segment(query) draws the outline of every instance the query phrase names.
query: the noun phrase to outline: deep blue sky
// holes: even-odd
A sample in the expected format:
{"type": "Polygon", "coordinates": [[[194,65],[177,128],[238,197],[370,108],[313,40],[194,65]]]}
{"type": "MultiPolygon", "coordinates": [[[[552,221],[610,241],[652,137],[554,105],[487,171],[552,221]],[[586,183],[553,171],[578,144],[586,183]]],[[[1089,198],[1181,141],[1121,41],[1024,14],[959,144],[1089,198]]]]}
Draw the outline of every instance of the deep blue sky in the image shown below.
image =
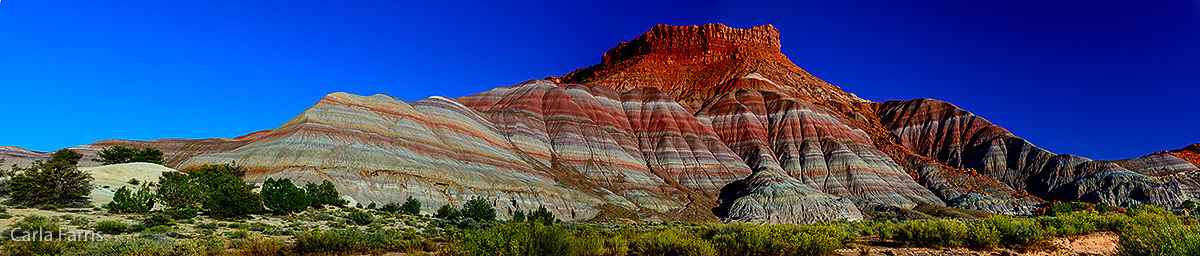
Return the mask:
{"type": "Polygon", "coordinates": [[[138,139],[232,137],[281,125],[329,93],[341,91],[364,95],[383,93],[413,102],[433,95],[459,97],[536,78],[559,75],[597,62],[602,53],[618,43],[634,38],[656,24],[690,25],[718,22],[739,28],[773,23],[782,33],[783,52],[797,65],[827,81],[872,101],[926,97],[947,101],[996,123],[1048,150],[1099,159],[1129,158],[1200,142],[1200,1],[943,1],[912,4],[907,1],[730,2],[624,3],[609,1],[590,3],[483,1],[479,2],[315,1],[94,1],[6,0],[0,6],[0,145],[47,151],[111,138],[138,139]]]}

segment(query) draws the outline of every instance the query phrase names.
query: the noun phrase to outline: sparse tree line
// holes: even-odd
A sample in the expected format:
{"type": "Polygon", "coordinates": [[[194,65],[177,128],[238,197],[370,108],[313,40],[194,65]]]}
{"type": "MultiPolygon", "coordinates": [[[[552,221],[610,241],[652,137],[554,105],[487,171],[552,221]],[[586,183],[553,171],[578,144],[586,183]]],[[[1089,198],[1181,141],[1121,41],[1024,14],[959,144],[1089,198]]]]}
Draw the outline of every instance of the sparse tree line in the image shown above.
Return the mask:
{"type": "MultiPolygon", "coordinates": [[[[324,206],[346,207],[349,202],[341,198],[333,183],[327,180],[320,183],[307,183],[300,188],[287,178],[265,180],[259,193],[254,191],[259,186],[242,181],[246,171],[234,164],[220,165],[209,164],[186,169],[181,172],[164,172],[157,184],[133,179],[127,182],[137,189],[122,186],[116,190],[112,201],[102,206],[109,213],[125,213],[146,214],[151,212],[157,203],[165,207],[160,212],[175,219],[191,219],[204,210],[217,218],[240,218],[252,214],[271,212],[286,215],[324,206]]],[[[69,149],[55,151],[47,161],[36,161],[25,169],[13,164],[11,170],[0,172],[0,177],[7,178],[0,181],[0,196],[8,196],[4,204],[28,207],[84,207],[93,188],[91,174],[79,170],[77,165],[84,155],[69,149]]],[[[151,147],[144,148],[113,146],[101,150],[93,161],[106,165],[139,162],[162,164],[164,152],[151,147]]],[[[496,210],[482,198],[476,197],[466,202],[461,211],[448,204],[438,210],[436,216],[452,220],[467,219],[480,223],[496,221],[496,210]]],[[[389,202],[377,209],[384,212],[420,215],[421,202],[410,196],[403,203],[389,202]]],[[[544,207],[529,213],[529,219],[550,222],[555,219],[544,207]]],[[[355,207],[376,210],[376,202],[372,202],[365,207],[360,203],[355,207]]],[[[515,218],[525,219],[525,212],[516,212],[515,218]]]]}

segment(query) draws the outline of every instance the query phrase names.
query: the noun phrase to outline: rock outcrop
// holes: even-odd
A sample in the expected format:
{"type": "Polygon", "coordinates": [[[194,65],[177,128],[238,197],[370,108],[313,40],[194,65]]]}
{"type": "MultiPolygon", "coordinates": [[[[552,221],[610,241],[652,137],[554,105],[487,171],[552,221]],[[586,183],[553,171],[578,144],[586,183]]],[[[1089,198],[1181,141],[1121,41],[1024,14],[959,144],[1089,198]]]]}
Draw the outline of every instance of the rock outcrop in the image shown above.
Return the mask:
{"type": "Polygon", "coordinates": [[[1167,182],[1157,177],[1167,173],[1176,173],[1196,169],[1189,163],[1176,159],[1167,159],[1153,156],[1129,161],[1127,165],[1135,167],[1143,172],[1136,172],[1113,163],[1093,160],[1076,156],[1055,154],[1040,148],[981,118],[947,103],[930,99],[917,99],[908,101],[890,101],[879,104],[879,117],[899,143],[908,149],[954,168],[970,170],[997,180],[1013,189],[1026,191],[1030,194],[1047,200],[1080,201],[1125,206],[1136,204],[1151,204],[1173,206],[1190,197],[1189,191],[1195,191],[1189,185],[1177,182],[1167,182]]]}

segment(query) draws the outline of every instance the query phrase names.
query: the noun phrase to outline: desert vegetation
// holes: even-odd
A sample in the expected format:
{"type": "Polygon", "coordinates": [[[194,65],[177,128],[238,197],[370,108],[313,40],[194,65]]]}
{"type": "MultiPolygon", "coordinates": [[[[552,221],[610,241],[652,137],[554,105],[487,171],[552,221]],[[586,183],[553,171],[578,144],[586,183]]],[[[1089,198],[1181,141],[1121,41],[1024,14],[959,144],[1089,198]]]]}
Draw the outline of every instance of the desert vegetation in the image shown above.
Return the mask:
{"type": "Polygon", "coordinates": [[[1116,254],[1145,256],[1166,255],[1200,255],[1197,218],[1188,214],[1197,207],[1190,200],[1172,211],[1156,206],[1126,207],[1058,202],[1048,204],[1039,216],[1009,216],[929,206],[919,207],[913,211],[872,213],[873,220],[799,224],[648,222],[599,220],[580,223],[561,222],[545,206],[500,216],[488,200],[477,196],[459,205],[442,205],[432,212],[422,212],[422,202],[410,196],[402,202],[366,202],[368,206],[350,207],[330,181],[297,186],[291,180],[270,178],[259,185],[243,182],[244,170],[234,165],[205,165],[163,175],[156,184],[144,181],[117,189],[112,200],[101,208],[78,203],[86,199],[79,189],[90,188],[89,177],[75,167],[80,155],[61,150],[51,160],[6,172],[13,188],[0,212],[0,230],[10,235],[0,238],[0,255],[375,255],[402,253],[406,255],[822,255],[866,253],[883,248],[917,248],[1025,252],[1057,250],[1054,239],[1079,237],[1103,231],[1119,237],[1116,254]],[[57,188],[52,195],[27,188],[57,188]]]}

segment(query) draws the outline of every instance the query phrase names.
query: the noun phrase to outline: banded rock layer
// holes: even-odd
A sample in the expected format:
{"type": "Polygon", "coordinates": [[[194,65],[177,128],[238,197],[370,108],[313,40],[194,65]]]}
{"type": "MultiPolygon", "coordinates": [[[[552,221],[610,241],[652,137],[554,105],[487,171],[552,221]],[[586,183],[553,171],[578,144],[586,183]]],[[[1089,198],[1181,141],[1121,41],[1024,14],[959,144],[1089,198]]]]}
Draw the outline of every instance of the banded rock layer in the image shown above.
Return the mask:
{"type": "MultiPolygon", "coordinates": [[[[718,134],[666,95],[651,87],[619,93],[606,88],[536,80],[454,100],[435,97],[410,104],[384,95],[366,97],[333,93],[299,116],[248,145],[229,152],[196,156],[182,165],[235,162],[251,170],[246,179],[256,181],[271,177],[287,177],[298,183],[332,179],[341,191],[361,202],[394,202],[411,195],[423,201],[426,212],[445,204],[459,204],[477,195],[488,199],[502,214],[545,206],[565,220],[581,220],[615,212],[632,212],[645,219],[712,219],[711,209],[718,204],[716,197],[726,185],[750,176],[752,170],[720,140],[718,134]]],[[[835,212],[859,212],[852,204],[837,204],[835,212]]],[[[836,202],[838,197],[815,192],[836,202]]]]}

